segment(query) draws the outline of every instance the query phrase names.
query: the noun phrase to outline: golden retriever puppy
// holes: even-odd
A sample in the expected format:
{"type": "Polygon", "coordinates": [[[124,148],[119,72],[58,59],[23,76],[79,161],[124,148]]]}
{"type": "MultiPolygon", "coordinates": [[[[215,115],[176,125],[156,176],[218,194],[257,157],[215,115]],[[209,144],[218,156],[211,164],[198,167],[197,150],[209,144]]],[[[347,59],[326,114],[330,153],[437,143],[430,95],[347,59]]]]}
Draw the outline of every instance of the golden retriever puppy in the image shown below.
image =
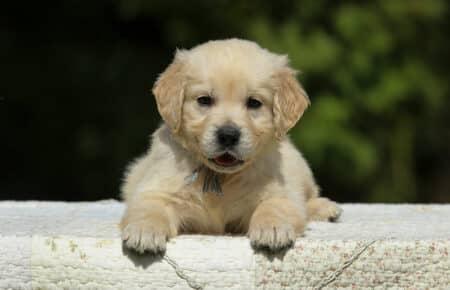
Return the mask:
{"type": "Polygon", "coordinates": [[[288,65],[287,57],[272,53],[249,41],[234,39],[211,41],[188,50],[178,50],[172,63],[160,76],[153,89],[159,111],[165,123],[153,135],[151,147],[147,154],[135,161],[128,169],[122,191],[127,207],[121,222],[122,238],[126,247],[142,252],[161,252],[165,250],[167,240],[181,233],[223,234],[227,232],[247,234],[254,247],[276,250],[291,246],[298,235],[302,233],[308,220],[332,220],[339,216],[340,210],[336,203],[321,197],[308,164],[286,136],[287,131],[295,125],[309,104],[309,99],[295,77],[295,73],[288,65]]]}

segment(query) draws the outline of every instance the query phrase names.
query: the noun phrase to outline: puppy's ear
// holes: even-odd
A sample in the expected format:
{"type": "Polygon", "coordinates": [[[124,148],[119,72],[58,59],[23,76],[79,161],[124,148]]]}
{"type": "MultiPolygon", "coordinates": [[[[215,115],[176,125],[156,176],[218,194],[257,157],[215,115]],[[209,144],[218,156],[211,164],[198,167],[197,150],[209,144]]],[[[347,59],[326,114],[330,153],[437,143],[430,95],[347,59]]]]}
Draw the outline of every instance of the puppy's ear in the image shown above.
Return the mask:
{"type": "Polygon", "coordinates": [[[159,113],[163,119],[169,126],[173,132],[178,132],[181,124],[182,108],[184,97],[184,92],[183,63],[175,55],[175,60],[169,66],[159,77],[152,90],[155,97],[159,113]]]}
{"type": "Polygon", "coordinates": [[[296,72],[289,68],[284,68],[274,76],[278,83],[278,88],[274,97],[273,109],[275,129],[275,134],[278,139],[281,139],[298,121],[310,103],[308,96],[296,78],[296,72]]]}

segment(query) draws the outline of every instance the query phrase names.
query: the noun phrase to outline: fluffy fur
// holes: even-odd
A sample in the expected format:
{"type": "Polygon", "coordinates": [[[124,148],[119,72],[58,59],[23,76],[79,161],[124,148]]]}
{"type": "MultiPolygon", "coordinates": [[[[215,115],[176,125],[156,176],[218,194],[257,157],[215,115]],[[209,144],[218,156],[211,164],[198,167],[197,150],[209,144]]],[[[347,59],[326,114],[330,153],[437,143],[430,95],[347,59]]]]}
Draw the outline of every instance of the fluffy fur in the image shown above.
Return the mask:
{"type": "Polygon", "coordinates": [[[295,77],[295,73],[288,65],[287,57],[272,53],[249,41],[231,39],[218,41],[211,41],[188,50],[178,50],[172,63],[156,82],[153,90],[160,113],[165,122],[153,135],[151,148],[146,155],[135,161],[128,169],[122,191],[127,207],[121,223],[122,237],[126,246],[141,252],[159,252],[165,250],[167,240],[182,232],[197,233],[222,234],[226,232],[247,234],[253,246],[278,250],[291,245],[297,236],[302,233],[308,220],[330,220],[338,217],[340,209],[334,202],[319,196],[319,189],[305,160],[292,144],[286,135],[287,131],[295,125],[309,104],[309,99],[295,77]],[[228,151],[243,162],[235,166],[222,166],[212,161],[217,156],[224,153],[217,142],[217,129],[230,124],[240,129],[240,141],[228,151]],[[223,175],[223,196],[202,192],[204,172],[191,184],[185,180],[201,164],[223,175]],[[197,99],[202,96],[211,96],[213,103],[209,106],[202,106],[197,99]],[[251,108],[247,106],[249,95],[263,104],[258,108],[251,108]]]}

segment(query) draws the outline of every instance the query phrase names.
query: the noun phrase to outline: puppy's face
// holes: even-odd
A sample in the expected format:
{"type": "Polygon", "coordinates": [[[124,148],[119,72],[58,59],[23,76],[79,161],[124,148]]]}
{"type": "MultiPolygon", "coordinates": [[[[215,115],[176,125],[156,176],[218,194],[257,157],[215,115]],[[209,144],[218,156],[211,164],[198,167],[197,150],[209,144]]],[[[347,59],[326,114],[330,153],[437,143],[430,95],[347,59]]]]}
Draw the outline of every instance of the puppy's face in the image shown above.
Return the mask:
{"type": "Polygon", "coordinates": [[[179,51],[171,65],[161,76],[155,85],[154,92],[161,115],[183,145],[203,163],[217,172],[232,173],[240,170],[255,159],[276,140],[281,138],[298,120],[309,103],[306,95],[296,80],[292,71],[287,66],[286,57],[273,54],[251,42],[234,39],[230,40],[209,42],[187,51],[179,51]]]}
{"type": "Polygon", "coordinates": [[[273,98],[273,92],[270,87],[266,88],[263,84],[254,83],[246,74],[231,67],[220,67],[186,85],[185,98],[183,106],[182,127],[182,132],[191,149],[196,148],[202,161],[213,169],[220,172],[232,172],[238,170],[244,165],[252,160],[274,136],[274,128],[272,112],[273,98]]]}

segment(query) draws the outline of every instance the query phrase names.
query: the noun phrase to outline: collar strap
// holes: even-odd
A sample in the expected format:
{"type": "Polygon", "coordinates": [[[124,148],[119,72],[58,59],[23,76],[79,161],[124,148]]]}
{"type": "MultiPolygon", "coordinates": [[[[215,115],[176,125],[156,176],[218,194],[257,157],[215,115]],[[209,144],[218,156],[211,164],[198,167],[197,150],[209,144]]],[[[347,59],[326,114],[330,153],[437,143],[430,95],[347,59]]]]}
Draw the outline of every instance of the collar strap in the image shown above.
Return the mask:
{"type": "Polygon", "coordinates": [[[191,184],[197,180],[198,180],[201,171],[204,171],[205,175],[204,173],[203,188],[202,186],[203,193],[214,193],[218,196],[223,196],[223,193],[221,184],[222,174],[218,173],[203,165],[199,165],[193,172],[193,173],[185,178],[188,184],[191,184]]]}

